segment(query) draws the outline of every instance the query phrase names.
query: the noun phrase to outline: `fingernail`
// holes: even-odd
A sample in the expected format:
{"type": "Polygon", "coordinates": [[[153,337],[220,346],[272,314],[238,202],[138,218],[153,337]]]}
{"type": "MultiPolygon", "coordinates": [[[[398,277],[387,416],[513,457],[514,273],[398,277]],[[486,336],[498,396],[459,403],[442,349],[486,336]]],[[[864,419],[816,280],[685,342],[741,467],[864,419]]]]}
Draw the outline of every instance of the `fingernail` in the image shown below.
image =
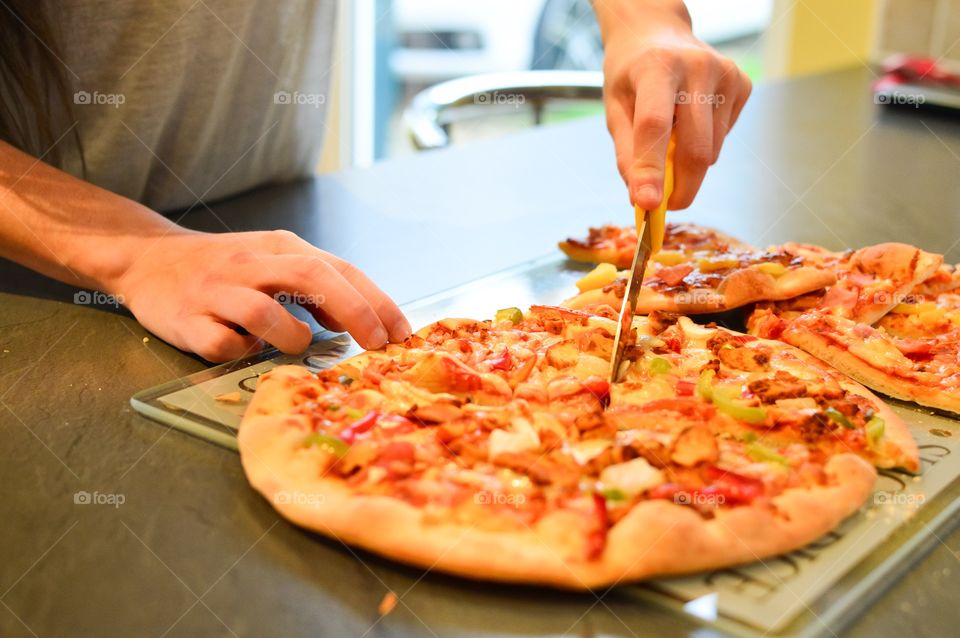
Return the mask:
{"type": "Polygon", "coordinates": [[[378,349],[384,346],[388,340],[388,335],[386,330],[382,326],[378,326],[371,336],[370,340],[371,346],[369,349],[378,349]]]}
{"type": "Polygon", "coordinates": [[[636,202],[642,206],[648,208],[655,206],[660,202],[660,193],[658,188],[651,184],[646,184],[639,187],[636,191],[636,202]]]}

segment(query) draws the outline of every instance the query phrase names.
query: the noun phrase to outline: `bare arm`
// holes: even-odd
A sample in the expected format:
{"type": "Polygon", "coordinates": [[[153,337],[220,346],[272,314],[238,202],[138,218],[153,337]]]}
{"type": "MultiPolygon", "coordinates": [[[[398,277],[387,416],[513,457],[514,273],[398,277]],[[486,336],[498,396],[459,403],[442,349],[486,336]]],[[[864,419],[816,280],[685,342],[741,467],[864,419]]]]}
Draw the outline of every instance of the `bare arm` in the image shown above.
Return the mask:
{"type": "Polygon", "coordinates": [[[0,255],[68,284],[100,290],[117,296],[147,329],[180,348],[196,352],[212,362],[237,358],[262,346],[261,340],[292,354],[304,350],[310,341],[310,328],[285,310],[275,297],[280,292],[290,295],[332,330],[349,331],[363,347],[374,348],[406,338],[411,328],[396,305],[357,268],[285,231],[211,234],[187,230],[140,204],[70,176],[0,141],[0,255]],[[243,327],[250,335],[240,335],[234,328],[243,327]]]}
{"type": "Polygon", "coordinates": [[[716,162],[725,137],[735,122],[751,91],[751,81],[733,62],[693,36],[689,16],[682,0],[593,0],[605,47],[605,97],[608,127],[615,143],[618,167],[628,187],[632,203],[646,209],[654,208],[662,198],[663,171],[668,141],[674,128],[677,138],[674,191],[669,202],[670,209],[683,209],[691,204],[710,165],[716,162]]]}

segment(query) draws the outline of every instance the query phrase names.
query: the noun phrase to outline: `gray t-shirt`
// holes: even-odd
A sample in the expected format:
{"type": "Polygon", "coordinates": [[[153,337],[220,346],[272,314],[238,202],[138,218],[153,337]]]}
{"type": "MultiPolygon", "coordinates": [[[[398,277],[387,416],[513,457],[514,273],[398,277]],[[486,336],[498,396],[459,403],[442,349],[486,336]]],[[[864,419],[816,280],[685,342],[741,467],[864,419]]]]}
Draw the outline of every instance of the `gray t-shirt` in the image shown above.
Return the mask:
{"type": "MultiPolygon", "coordinates": [[[[66,76],[72,86],[75,119],[84,149],[88,181],[162,211],[185,207],[235,194],[264,183],[288,180],[311,174],[316,167],[324,136],[328,86],[334,57],[332,49],[336,0],[63,0],[53,20],[61,40],[66,76]]],[[[80,177],[79,156],[66,143],[62,168],[80,177]]]]}

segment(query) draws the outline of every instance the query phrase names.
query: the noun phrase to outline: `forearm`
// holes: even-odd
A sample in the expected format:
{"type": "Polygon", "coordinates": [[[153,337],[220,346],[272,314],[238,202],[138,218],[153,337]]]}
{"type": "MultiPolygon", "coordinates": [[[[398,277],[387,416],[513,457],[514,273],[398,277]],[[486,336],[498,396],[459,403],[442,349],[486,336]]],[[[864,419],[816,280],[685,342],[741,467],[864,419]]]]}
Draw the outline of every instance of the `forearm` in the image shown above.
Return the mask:
{"type": "Polygon", "coordinates": [[[68,175],[0,141],[0,255],[46,275],[70,284],[113,292],[118,281],[129,266],[147,247],[151,240],[167,234],[186,232],[171,221],[135,202],[68,175]]]}
{"type": "Polygon", "coordinates": [[[606,44],[610,38],[622,33],[634,37],[641,37],[653,31],[666,29],[690,32],[690,17],[683,0],[593,0],[592,4],[600,26],[603,40],[606,44]]]}

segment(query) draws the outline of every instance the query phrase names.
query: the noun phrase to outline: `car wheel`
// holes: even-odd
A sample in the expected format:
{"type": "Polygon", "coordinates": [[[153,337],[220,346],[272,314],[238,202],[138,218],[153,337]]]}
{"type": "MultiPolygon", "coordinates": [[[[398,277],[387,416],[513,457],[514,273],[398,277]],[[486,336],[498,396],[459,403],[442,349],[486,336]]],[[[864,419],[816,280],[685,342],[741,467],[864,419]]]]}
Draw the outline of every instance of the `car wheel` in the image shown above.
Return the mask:
{"type": "Polygon", "coordinates": [[[533,59],[531,65],[532,69],[598,70],[602,68],[603,50],[599,27],[589,0],[546,0],[535,31],[533,59]]]}

